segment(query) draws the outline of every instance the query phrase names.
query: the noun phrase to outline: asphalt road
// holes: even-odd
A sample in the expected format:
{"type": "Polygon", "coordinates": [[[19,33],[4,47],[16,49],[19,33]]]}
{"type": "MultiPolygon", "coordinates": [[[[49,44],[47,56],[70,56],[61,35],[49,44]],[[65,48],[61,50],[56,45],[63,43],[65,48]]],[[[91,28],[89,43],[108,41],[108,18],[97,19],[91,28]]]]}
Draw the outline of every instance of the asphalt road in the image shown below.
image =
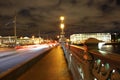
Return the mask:
{"type": "Polygon", "coordinates": [[[31,59],[34,58],[34,57],[39,55],[43,53],[43,52],[48,49],[50,48],[44,45],[40,45],[38,46],[31,46],[19,49],[4,50],[0,51],[0,74],[1,74],[15,67],[20,65],[25,62],[26,62],[31,59]]]}
{"type": "Polygon", "coordinates": [[[53,49],[43,57],[25,73],[24,74],[20,76],[18,80],[73,80],[72,77],[72,76],[68,69],[66,61],[64,55],[63,51],[60,46],[58,46],[53,49]]]}

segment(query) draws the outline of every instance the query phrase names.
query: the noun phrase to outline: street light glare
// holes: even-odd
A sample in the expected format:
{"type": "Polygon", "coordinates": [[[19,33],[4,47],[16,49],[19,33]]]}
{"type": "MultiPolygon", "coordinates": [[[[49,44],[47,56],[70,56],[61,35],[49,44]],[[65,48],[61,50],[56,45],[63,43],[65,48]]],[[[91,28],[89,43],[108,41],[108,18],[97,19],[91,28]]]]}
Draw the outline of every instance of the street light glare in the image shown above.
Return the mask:
{"type": "Polygon", "coordinates": [[[64,24],[62,22],[60,26],[62,30],[63,28],[64,30],[64,24]]]}
{"type": "Polygon", "coordinates": [[[60,19],[62,22],[64,20],[64,16],[61,16],[60,19]]]}

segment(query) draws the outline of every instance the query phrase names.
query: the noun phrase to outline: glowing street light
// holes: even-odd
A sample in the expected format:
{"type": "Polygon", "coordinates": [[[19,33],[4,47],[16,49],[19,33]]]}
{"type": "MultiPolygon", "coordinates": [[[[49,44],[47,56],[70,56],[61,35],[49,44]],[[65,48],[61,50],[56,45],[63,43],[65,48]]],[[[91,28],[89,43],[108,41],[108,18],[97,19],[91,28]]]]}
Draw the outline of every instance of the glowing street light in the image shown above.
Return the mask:
{"type": "Polygon", "coordinates": [[[62,31],[61,34],[64,34],[64,24],[62,23],[61,22],[60,27],[62,31]]]}
{"type": "Polygon", "coordinates": [[[62,22],[60,25],[61,29],[64,29],[64,24],[62,22]]]}
{"type": "Polygon", "coordinates": [[[64,16],[60,16],[60,22],[61,20],[60,27],[62,31],[61,34],[64,34],[64,26],[65,28],[64,22],[64,18],[65,20],[64,16]]]}
{"type": "Polygon", "coordinates": [[[63,24],[64,18],[64,16],[60,16],[60,19],[63,24]]]}

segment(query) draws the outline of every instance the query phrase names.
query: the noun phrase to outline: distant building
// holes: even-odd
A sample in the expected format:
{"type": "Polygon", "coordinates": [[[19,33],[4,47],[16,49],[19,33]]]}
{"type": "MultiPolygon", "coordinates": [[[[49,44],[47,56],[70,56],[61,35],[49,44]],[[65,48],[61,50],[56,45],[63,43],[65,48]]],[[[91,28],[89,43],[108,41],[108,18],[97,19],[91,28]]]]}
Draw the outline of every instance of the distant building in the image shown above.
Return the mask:
{"type": "Polygon", "coordinates": [[[7,47],[10,46],[8,47],[12,46],[11,47],[15,45],[15,37],[13,36],[6,36],[4,37],[0,36],[0,47],[5,47],[3,46],[7,47]]]}
{"type": "MultiPolygon", "coordinates": [[[[16,45],[24,45],[35,44],[39,44],[43,42],[43,39],[40,37],[37,38],[37,37],[32,36],[32,38],[27,37],[23,37],[17,38],[17,44],[16,45]]],[[[5,37],[0,36],[0,47],[14,47],[15,46],[15,37],[13,36],[3,36],[5,37]]]]}
{"type": "Polygon", "coordinates": [[[78,44],[82,43],[89,38],[95,38],[102,41],[107,42],[111,42],[111,34],[109,33],[83,33],[79,34],[74,34],[70,36],[70,39],[71,43],[78,44]]]}

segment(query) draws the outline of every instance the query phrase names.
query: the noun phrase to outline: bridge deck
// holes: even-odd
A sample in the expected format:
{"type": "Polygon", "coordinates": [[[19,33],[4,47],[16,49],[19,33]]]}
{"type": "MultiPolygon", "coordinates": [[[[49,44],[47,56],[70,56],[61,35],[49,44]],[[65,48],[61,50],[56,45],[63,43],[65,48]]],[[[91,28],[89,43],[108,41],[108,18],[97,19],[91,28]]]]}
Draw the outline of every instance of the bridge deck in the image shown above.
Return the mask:
{"type": "Polygon", "coordinates": [[[39,61],[28,70],[27,72],[20,76],[18,80],[73,80],[72,77],[72,76],[69,71],[67,65],[64,55],[63,51],[59,45],[58,47],[57,47],[53,49],[43,57],[39,60],[41,61],[39,61]]]}

